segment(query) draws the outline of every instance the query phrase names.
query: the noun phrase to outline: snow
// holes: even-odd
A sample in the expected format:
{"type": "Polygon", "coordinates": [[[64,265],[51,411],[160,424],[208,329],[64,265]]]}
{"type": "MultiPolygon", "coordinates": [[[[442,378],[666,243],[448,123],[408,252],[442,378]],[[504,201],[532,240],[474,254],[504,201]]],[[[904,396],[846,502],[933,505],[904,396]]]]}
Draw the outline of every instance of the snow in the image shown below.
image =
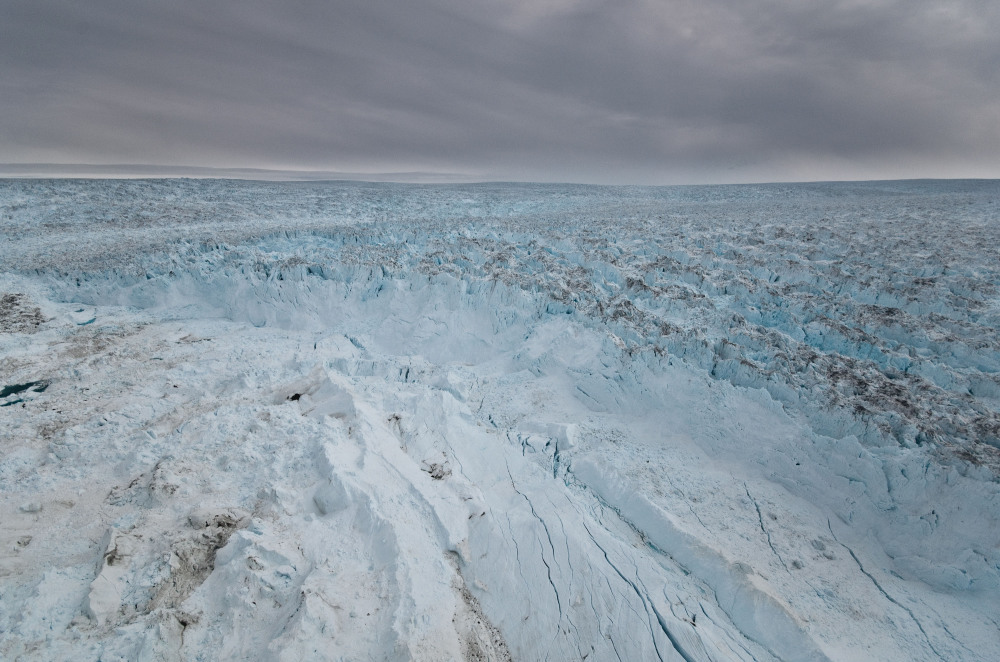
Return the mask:
{"type": "Polygon", "coordinates": [[[418,186],[346,183],[16,180],[0,182],[0,389],[0,658],[15,660],[315,659],[320,660],[991,660],[1000,658],[1000,182],[977,181],[660,188],[509,185],[418,186]]]}

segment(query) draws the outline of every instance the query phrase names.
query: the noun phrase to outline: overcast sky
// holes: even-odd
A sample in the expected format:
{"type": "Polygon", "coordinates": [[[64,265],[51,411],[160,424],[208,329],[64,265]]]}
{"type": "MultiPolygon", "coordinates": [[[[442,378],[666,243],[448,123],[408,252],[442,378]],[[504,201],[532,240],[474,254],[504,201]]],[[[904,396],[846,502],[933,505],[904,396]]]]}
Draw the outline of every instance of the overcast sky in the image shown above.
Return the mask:
{"type": "Polygon", "coordinates": [[[1000,2],[994,0],[393,0],[0,0],[0,162],[119,163],[385,172],[414,171],[461,173],[492,179],[666,183],[922,177],[1000,177],[1000,2]]]}

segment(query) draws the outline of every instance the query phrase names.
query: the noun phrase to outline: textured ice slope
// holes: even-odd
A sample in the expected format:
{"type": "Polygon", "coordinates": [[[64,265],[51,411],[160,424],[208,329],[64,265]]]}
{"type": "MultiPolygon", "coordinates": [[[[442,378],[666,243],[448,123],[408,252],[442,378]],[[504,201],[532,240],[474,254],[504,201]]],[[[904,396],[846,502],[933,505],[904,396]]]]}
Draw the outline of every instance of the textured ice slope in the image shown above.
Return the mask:
{"type": "Polygon", "coordinates": [[[994,182],[934,182],[658,189],[496,185],[451,187],[223,182],[19,182],[0,184],[0,264],[0,387],[0,656],[12,659],[707,659],[988,660],[1000,656],[1000,485],[998,481],[1000,186],[994,182]]]}

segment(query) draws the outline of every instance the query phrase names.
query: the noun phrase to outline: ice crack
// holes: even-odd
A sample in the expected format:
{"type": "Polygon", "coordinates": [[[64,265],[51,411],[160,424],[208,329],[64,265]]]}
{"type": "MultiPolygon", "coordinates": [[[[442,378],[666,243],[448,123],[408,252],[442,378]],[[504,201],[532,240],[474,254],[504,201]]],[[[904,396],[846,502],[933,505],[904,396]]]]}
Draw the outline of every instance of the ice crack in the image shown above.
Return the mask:
{"type": "Polygon", "coordinates": [[[745,492],[754,506],[758,516],[759,527],[764,534],[771,550],[782,565],[785,570],[790,573],[787,566],[779,552],[775,549],[770,533],[765,526],[764,523],[761,510],[757,501],[750,493],[746,483],[744,483],[745,492]]]}
{"type": "MultiPolygon", "coordinates": [[[[552,557],[553,563],[555,562],[555,551],[550,532],[548,527],[544,520],[539,516],[530,499],[522,492],[517,488],[508,465],[507,468],[512,487],[528,504],[532,514],[541,525],[546,535],[552,557]]],[[[545,557],[544,550],[540,539],[538,539],[539,546],[541,550],[541,559],[546,568],[548,580],[553,590],[557,604],[560,624],[563,617],[563,612],[561,600],[558,589],[552,577],[552,571],[551,566],[545,557]]],[[[557,623],[557,636],[559,627],[557,623]]]]}
{"type": "MultiPolygon", "coordinates": [[[[656,620],[657,624],[668,640],[675,651],[686,662],[694,662],[694,658],[689,655],[667,626],[665,620],[648,595],[644,586],[641,590],[638,584],[627,578],[611,560],[606,550],[598,542],[585,522],[584,527],[587,531],[593,543],[602,553],[607,563],[623,581],[632,588],[647,610],[651,611],[656,620]]],[[[662,662],[664,658],[660,651],[659,646],[653,633],[653,627],[650,623],[650,634],[658,659],[662,662]]]]}
{"type": "Polygon", "coordinates": [[[869,578],[878,591],[889,601],[903,610],[907,613],[916,625],[933,653],[942,659],[947,659],[935,647],[931,641],[921,622],[910,608],[902,604],[888,593],[881,585],[873,575],[866,570],[853,550],[839,540],[833,531],[831,523],[828,518],[828,527],[834,540],[848,551],[862,573],[869,578]]]}

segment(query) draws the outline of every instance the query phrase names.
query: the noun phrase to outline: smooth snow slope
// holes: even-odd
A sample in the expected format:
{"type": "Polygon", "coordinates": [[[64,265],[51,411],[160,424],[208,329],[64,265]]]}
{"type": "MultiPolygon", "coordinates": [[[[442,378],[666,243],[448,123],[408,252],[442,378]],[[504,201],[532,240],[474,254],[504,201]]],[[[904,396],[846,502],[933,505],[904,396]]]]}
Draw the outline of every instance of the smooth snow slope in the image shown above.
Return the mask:
{"type": "Polygon", "coordinates": [[[0,528],[0,658],[13,660],[310,659],[349,660],[1000,660],[1000,272],[1000,182],[928,182],[656,188],[502,185],[275,184],[216,181],[6,181],[0,185],[0,528]]]}

